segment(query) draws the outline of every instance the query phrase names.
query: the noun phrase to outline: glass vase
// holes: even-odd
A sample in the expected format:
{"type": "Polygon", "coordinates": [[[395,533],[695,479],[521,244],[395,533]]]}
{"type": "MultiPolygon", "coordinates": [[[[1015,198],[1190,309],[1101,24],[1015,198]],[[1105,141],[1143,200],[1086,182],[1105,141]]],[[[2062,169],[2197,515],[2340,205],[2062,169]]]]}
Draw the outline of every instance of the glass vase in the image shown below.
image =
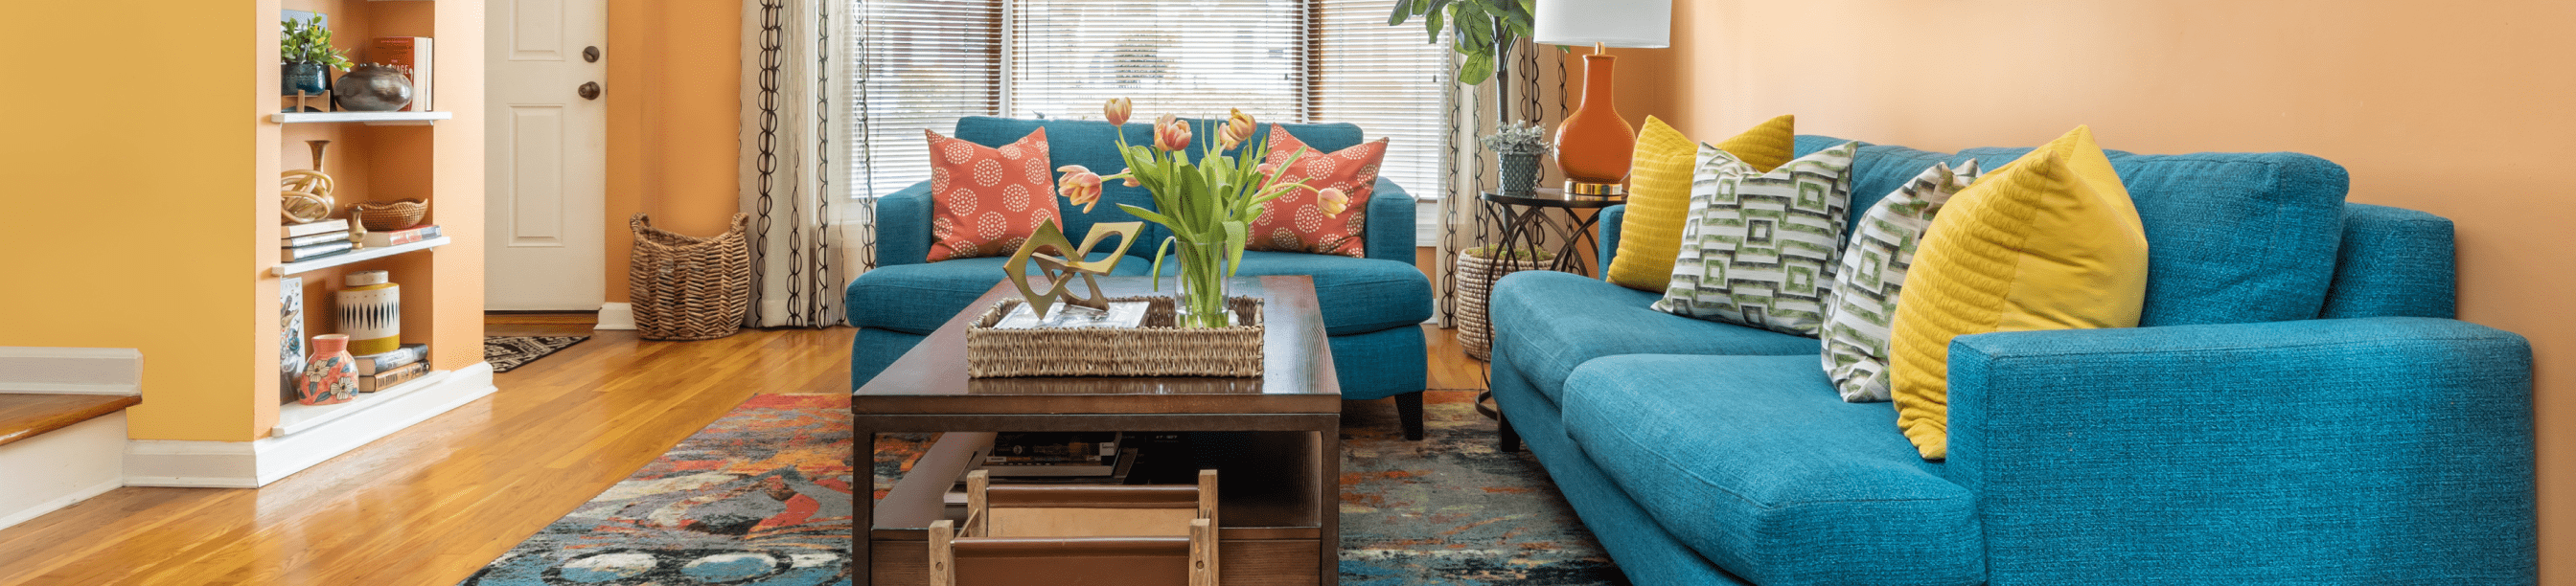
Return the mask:
{"type": "Polygon", "coordinates": [[[1226,265],[1226,248],[1223,242],[1198,242],[1178,241],[1174,247],[1178,268],[1178,288],[1175,296],[1176,326],[1186,328],[1212,328],[1233,326],[1227,307],[1227,275],[1232,267],[1226,265]]]}

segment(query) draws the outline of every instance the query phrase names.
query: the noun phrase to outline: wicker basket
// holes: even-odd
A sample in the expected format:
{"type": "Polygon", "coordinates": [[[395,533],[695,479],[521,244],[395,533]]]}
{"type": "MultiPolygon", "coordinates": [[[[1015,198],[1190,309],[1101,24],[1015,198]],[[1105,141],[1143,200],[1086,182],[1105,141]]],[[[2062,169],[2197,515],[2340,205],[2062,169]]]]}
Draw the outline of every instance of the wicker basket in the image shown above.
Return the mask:
{"type": "Polygon", "coordinates": [[[396,230],[419,225],[425,216],[429,204],[424,200],[415,198],[388,202],[363,202],[352,205],[358,221],[365,229],[373,231],[396,230]]]}
{"type": "Polygon", "coordinates": [[[729,336],[739,331],[746,313],[751,285],[748,248],[745,232],[749,216],[736,213],[726,233],[706,238],[686,236],[650,226],[646,214],[638,213],[629,220],[635,236],[630,262],[630,300],[640,338],[651,340],[703,340],[729,336]]]}
{"type": "Polygon", "coordinates": [[[1479,247],[1458,253],[1456,282],[1458,304],[1456,318],[1459,343],[1466,354],[1477,360],[1489,360],[1493,333],[1487,310],[1489,293],[1494,282],[1510,273],[1541,268],[1550,258],[1543,250],[1531,258],[1487,259],[1489,249],[1479,247]]]}
{"type": "Polygon", "coordinates": [[[1110,298],[1110,302],[1149,302],[1141,328],[1070,328],[996,329],[991,327],[1024,301],[1015,298],[996,303],[974,321],[966,332],[968,369],[970,378],[1054,376],[1172,376],[1255,377],[1263,375],[1263,300],[1253,297],[1229,297],[1227,303],[1240,325],[1220,328],[1176,328],[1175,302],[1170,296],[1110,298]]]}

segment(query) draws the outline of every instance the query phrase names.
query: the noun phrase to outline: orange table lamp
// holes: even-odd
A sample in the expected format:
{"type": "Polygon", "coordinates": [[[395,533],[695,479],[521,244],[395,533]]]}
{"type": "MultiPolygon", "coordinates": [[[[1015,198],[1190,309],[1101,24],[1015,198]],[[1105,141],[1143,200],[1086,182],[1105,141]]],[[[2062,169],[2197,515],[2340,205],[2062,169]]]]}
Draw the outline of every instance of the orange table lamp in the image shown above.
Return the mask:
{"type": "Polygon", "coordinates": [[[1635,141],[1634,130],[1616,110],[1613,89],[1614,56],[1603,53],[1606,47],[1641,48],[1669,47],[1671,0],[1538,0],[1534,16],[1534,42],[1555,45],[1592,45],[1595,52],[1584,56],[1584,83],[1578,106],[1560,125],[1552,141],[1558,164],[1567,180],[1565,191],[1570,195],[1608,198],[1625,196],[1623,184],[1629,170],[1635,141]]]}

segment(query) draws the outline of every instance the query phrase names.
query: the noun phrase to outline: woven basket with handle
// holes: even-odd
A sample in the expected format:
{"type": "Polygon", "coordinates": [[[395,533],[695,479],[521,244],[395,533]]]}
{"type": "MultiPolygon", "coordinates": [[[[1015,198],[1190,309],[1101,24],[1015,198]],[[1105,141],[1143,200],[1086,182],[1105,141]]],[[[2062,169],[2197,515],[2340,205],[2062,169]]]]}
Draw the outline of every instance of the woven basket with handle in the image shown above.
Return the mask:
{"type": "Polygon", "coordinates": [[[732,335],[740,329],[747,311],[751,279],[746,231],[749,215],[738,213],[733,217],[729,229],[721,235],[703,238],[684,235],[652,227],[645,213],[637,213],[629,220],[636,237],[630,259],[630,299],[639,336],[651,340],[704,340],[732,335]]]}

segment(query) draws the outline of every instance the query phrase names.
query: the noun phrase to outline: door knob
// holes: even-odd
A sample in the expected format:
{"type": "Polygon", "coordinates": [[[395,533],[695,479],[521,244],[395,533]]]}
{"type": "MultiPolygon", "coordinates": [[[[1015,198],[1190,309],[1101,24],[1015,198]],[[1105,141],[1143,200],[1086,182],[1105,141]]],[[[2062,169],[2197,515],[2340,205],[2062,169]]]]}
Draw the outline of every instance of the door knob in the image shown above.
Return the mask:
{"type": "Polygon", "coordinates": [[[594,46],[587,46],[582,52],[582,56],[585,61],[594,63],[599,61],[601,54],[600,48],[594,46]]]}
{"type": "Polygon", "coordinates": [[[587,82],[579,87],[577,91],[578,95],[584,99],[597,99],[602,91],[601,86],[596,82],[587,82]]]}

